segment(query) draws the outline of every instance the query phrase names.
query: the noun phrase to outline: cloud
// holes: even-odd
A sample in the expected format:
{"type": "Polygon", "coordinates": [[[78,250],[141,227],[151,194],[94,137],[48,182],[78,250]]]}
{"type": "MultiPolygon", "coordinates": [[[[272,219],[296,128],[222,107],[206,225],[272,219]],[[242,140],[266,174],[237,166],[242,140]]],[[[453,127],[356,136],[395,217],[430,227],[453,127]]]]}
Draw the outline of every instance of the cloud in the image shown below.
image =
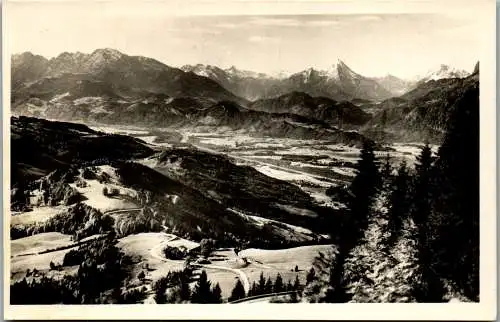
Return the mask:
{"type": "Polygon", "coordinates": [[[255,35],[248,38],[248,41],[252,42],[261,43],[277,42],[280,39],[275,37],[263,36],[255,35]]]}

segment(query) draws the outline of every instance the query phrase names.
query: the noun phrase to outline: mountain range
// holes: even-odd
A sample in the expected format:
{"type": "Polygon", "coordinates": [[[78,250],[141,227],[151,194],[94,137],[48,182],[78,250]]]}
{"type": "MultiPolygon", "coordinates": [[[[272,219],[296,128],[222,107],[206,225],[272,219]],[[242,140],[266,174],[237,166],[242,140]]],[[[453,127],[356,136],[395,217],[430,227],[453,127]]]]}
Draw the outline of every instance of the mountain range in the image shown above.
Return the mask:
{"type": "Polygon", "coordinates": [[[211,79],[168,66],[154,59],[140,56],[128,56],[116,50],[107,48],[96,50],[90,54],[76,53],[63,53],[50,60],[30,52],[12,56],[12,89],[16,94],[16,98],[37,95],[42,95],[50,93],[50,95],[61,94],[71,91],[83,92],[80,94],[74,94],[75,99],[82,95],[95,96],[102,95],[118,97],[135,97],[150,94],[165,94],[171,96],[199,96],[216,101],[224,99],[229,99],[245,104],[245,100],[236,96],[211,79]]]}
{"type": "Polygon", "coordinates": [[[337,100],[349,100],[358,99],[378,101],[392,97],[401,95],[415,87],[418,83],[423,83],[429,80],[435,80],[445,78],[459,78],[466,77],[470,73],[445,65],[441,65],[436,69],[430,71],[423,76],[410,80],[405,80],[389,74],[383,77],[366,77],[352,70],[346,63],[339,59],[336,64],[325,70],[310,68],[291,75],[278,77],[250,71],[238,70],[233,66],[227,69],[222,69],[216,66],[199,64],[195,65],[185,65],[181,67],[182,70],[211,78],[233,93],[252,101],[258,99],[279,96],[294,91],[306,93],[313,96],[325,96],[337,100]]]}
{"type": "MultiPolygon", "coordinates": [[[[356,98],[374,100],[378,100],[394,96],[401,87],[397,88],[392,82],[381,82],[374,78],[365,77],[355,72],[339,59],[329,70],[321,70],[310,68],[286,77],[276,77],[254,72],[240,71],[233,67],[225,70],[209,65],[186,65],[182,67],[183,70],[193,72],[199,75],[208,77],[218,82],[224,87],[238,95],[251,100],[266,98],[282,95],[292,91],[303,92],[315,96],[325,96],[337,100],[350,100],[356,98]]],[[[393,76],[391,80],[405,84],[405,82],[393,76]]]]}
{"type": "Polygon", "coordinates": [[[472,74],[443,65],[418,80],[407,81],[391,75],[377,78],[367,77],[355,72],[340,60],[328,70],[307,69],[289,76],[276,77],[232,67],[225,69],[208,65],[187,65],[177,68],[166,65],[154,59],[140,56],[130,56],[113,49],[99,49],[89,54],[66,52],[49,59],[28,52],[12,56],[11,63],[12,73],[11,109],[13,114],[87,123],[131,124],[144,126],[203,127],[223,126],[257,135],[310,139],[325,139],[341,142],[359,144],[364,135],[378,139],[439,139],[443,134],[447,109],[464,89],[478,83],[478,69],[472,74]],[[406,126],[411,129],[405,134],[406,126]]]}

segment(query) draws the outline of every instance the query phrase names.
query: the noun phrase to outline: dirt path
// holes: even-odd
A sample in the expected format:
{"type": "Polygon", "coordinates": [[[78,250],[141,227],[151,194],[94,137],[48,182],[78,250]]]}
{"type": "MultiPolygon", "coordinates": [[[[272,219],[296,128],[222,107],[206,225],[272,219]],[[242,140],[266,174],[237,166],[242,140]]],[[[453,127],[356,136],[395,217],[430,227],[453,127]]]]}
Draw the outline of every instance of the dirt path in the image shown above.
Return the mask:
{"type": "Polygon", "coordinates": [[[131,211],[139,211],[143,209],[144,208],[130,208],[126,209],[122,209],[116,210],[105,211],[103,214],[111,215],[112,214],[123,213],[131,211]]]}
{"type": "Polygon", "coordinates": [[[239,269],[235,269],[227,267],[220,266],[208,264],[197,264],[195,265],[203,267],[205,268],[216,269],[220,270],[229,271],[233,273],[238,274],[246,293],[248,293],[250,289],[250,284],[247,276],[243,271],[239,269]]]}

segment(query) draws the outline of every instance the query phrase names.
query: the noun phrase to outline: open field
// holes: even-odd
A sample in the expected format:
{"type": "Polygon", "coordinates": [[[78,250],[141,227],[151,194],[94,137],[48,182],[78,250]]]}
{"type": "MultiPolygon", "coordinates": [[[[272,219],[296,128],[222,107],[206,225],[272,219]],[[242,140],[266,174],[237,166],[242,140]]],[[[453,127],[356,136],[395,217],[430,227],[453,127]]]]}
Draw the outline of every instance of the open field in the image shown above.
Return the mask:
{"type": "Polygon", "coordinates": [[[14,257],[10,259],[10,265],[11,277],[12,275],[14,280],[17,277],[21,278],[25,276],[26,271],[36,269],[39,271],[47,272],[50,268],[50,262],[53,262],[55,264],[62,264],[65,254],[70,251],[70,247],[62,250],[53,252],[23,256],[14,257]]]}
{"type": "Polygon", "coordinates": [[[11,256],[17,256],[28,253],[37,253],[45,251],[51,249],[67,246],[72,244],[71,236],[56,232],[49,232],[47,233],[42,233],[27,237],[18,239],[11,241],[11,256]]]}
{"type": "Polygon", "coordinates": [[[84,184],[84,186],[79,186],[75,183],[71,183],[70,186],[74,188],[85,197],[84,203],[102,212],[106,212],[131,208],[137,208],[138,206],[129,200],[133,198],[137,195],[136,191],[119,185],[118,183],[118,179],[113,168],[109,166],[100,166],[96,168],[99,175],[105,174],[109,178],[107,183],[102,183],[97,180],[80,179],[84,184]],[[106,196],[102,193],[104,188],[109,189],[114,189],[118,192],[116,196],[106,196]]]}
{"type": "Polygon", "coordinates": [[[10,217],[11,219],[11,226],[20,225],[31,225],[44,222],[66,209],[67,208],[63,206],[59,206],[51,207],[48,206],[44,207],[34,207],[32,211],[20,213],[14,215],[10,217]]]}

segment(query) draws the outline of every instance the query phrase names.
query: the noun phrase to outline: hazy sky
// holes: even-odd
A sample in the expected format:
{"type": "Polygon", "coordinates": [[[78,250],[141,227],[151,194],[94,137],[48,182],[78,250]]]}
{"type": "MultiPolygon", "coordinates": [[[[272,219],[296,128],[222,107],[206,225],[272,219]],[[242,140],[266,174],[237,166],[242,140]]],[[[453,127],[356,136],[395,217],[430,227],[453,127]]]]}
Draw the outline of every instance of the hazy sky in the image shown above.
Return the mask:
{"type": "Polygon", "coordinates": [[[217,15],[196,16],[172,15],[176,6],[155,5],[141,6],[140,10],[122,10],[125,6],[109,5],[103,6],[68,2],[64,5],[60,3],[43,4],[19,2],[10,4],[7,13],[8,20],[7,29],[9,53],[28,51],[51,58],[64,51],[89,53],[98,48],[115,48],[127,54],[153,57],[171,66],[200,63],[217,65],[224,68],[233,65],[239,68],[271,73],[280,71],[295,72],[311,67],[328,68],[340,58],[354,70],[367,76],[382,76],[388,73],[401,77],[409,78],[437,67],[442,63],[471,71],[479,57],[481,42],[481,20],[472,13],[459,15],[422,13],[416,14],[354,14],[345,11],[341,14],[305,15],[238,15],[246,13],[244,9],[225,16],[217,15]]]}

